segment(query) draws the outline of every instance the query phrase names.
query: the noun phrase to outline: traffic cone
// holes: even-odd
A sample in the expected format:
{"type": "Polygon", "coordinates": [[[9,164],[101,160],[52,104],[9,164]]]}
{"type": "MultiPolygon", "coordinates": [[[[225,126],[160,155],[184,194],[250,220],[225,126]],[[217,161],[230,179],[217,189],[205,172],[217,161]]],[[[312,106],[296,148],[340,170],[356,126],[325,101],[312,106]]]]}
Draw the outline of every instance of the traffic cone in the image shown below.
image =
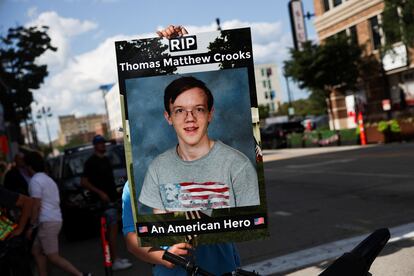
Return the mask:
{"type": "Polygon", "coordinates": [[[367,141],[366,142],[366,137],[364,128],[363,117],[361,112],[359,112],[358,115],[358,124],[360,136],[361,145],[366,145],[367,141]]]}

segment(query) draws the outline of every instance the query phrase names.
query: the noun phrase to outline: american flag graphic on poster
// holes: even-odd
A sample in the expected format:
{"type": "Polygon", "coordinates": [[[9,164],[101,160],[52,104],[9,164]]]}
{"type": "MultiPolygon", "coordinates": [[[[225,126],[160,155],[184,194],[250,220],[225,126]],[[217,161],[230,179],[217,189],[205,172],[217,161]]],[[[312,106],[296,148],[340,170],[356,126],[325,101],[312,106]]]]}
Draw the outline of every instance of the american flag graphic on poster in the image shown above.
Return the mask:
{"type": "Polygon", "coordinates": [[[146,226],[139,226],[138,228],[138,232],[141,233],[147,233],[148,231],[148,227],[146,226]]]}
{"type": "Polygon", "coordinates": [[[264,217],[258,217],[260,218],[255,218],[254,220],[254,224],[257,225],[265,224],[264,223],[264,217]]]}
{"type": "Polygon", "coordinates": [[[161,196],[165,209],[169,211],[178,211],[201,210],[224,208],[230,207],[230,195],[229,187],[227,184],[219,182],[184,182],[180,183],[165,184],[160,187],[161,196]]]}

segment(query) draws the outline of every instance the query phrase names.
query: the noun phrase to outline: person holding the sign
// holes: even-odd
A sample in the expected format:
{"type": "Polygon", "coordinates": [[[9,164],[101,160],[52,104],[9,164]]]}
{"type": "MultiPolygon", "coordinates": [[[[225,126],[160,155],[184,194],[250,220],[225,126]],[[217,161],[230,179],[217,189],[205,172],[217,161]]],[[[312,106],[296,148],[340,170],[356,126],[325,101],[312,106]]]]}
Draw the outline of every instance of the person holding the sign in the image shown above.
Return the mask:
{"type": "MultiPolygon", "coordinates": [[[[200,81],[191,77],[191,79],[180,79],[171,86],[175,87],[180,86],[183,91],[165,95],[166,111],[165,116],[168,122],[173,125],[176,130],[179,144],[174,150],[177,162],[194,162],[185,160],[208,159],[203,157],[224,148],[229,151],[234,151],[220,142],[209,140],[207,133],[208,124],[212,120],[213,104],[213,99],[208,96],[207,87],[200,81]],[[180,84],[187,83],[192,84],[187,89],[180,84]],[[180,97],[187,93],[189,97],[180,97]]],[[[223,243],[208,245],[200,245],[194,248],[189,243],[179,243],[167,248],[171,253],[182,256],[193,255],[197,265],[208,269],[217,276],[233,271],[240,266],[240,259],[234,243],[223,243]]],[[[153,275],[187,275],[185,270],[162,259],[164,250],[160,248],[146,247],[141,246],[138,239],[133,218],[129,186],[127,182],[124,187],[122,199],[123,203],[123,230],[128,250],[137,257],[146,262],[154,264],[153,275]]],[[[245,205],[259,205],[259,198],[257,189],[257,175],[251,164],[245,163],[244,167],[249,167],[249,171],[253,173],[252,181],[256,187],[247,188],[246,192],[252,193],[248,198],[238,200],[236,196],[231,203],[228,199],[225,204],[237,206],[237,199],[241,206],[245,205]]],[[[167,192],[168,187],[164,187],[164,197],[167,201],[167,208],[163,205],[161,196],[156,196],[155,203],[147,202],[149,206],[154,208],[154,212],[165,212],[174,210],[176,208],[170,207],[168,198],[171,194],[167,192]]],[[[184,27],[170,26],[157,34],[161,37],[170,38],[187,34],[184,27]]],[[[153,193],[157,193],[157,186],[152,185],[156,182],[152,180],[147,189],[151,190],[147,196],[151,197],[153,193]]],[[[203,207],[214,207],[214,201],[207,201],[205,205],[195,209],[206,209],[203,207]]],[[[213,166],[227,166],[223,162],[213,166]]],[[[147,176],[153,178],[152,172],[147,176]]],[[[176,206],[183,205],[179,201],[176,206]]],[[[241,156],[240,160],[246,161],[241,156]]],[[[174,165],[168,163],[168,167],[174,165]]],[[[198,168],[199,172],[204,168],[198,168]]],[[[221,203],[218,207],[224,207],[221,203]]],[[[178,91],[175,88],[171,90],[178,91]]],[[[223,197],[231,197],[224,195],[223,197]]]]}
{"type": "Polygon", "coordinates": [[[193,77],[181,77],[173,81],[166,87],[164,96],[165,118],[169,124],[173,126],[177,135],[178,145],[157,156],[148,168],[139,199],[140,202],[152,208],[157,212],[185,211],[252,206],[260,204],[257,174],[256,170],[249,159],[241,152],[226,145],[220,141],[211,140],[208,135],[208,127],[213,119],[214,107],[214,99],[212,93],[204,82],[193,77]]]}

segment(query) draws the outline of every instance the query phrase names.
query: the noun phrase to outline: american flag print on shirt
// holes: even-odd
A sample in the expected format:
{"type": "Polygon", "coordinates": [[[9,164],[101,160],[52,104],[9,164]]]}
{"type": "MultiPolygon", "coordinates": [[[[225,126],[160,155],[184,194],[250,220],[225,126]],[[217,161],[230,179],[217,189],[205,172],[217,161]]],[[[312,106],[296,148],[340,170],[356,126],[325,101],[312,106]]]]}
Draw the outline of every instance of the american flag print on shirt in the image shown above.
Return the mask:
{"type": "Polygon", "coordinates": [[[200,210],[224,208],[228,208],[230,206],[229,187],[227,184],[219,182],[183,182],[179,183],[165,184],[160,186],[160,190],[161,196],[165,209],[169,211],[177,211],[200,210]]]}

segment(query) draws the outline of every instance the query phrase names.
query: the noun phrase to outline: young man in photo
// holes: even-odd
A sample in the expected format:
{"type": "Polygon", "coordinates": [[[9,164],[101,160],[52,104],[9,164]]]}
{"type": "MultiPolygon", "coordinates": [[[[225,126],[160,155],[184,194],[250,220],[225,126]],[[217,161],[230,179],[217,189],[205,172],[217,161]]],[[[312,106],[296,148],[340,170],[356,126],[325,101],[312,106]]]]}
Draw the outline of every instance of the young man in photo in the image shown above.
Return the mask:
{"type": "Polygon", "coordinates": [[[173,126],[177,136],[178,144],[155,158],[148,168],[139,199],[140,202],[152,208],[157,212],[185,211],[252,206],[260,204],[256,169],[248,158],[241,152],[217,140],[210,139],[208,135],[208,127],[213,119],[214,109],[214,98],[209,88],[202,81],[192,77],[181,77],[173,81],[165,88],[164,101],[165,112],[164,116],[169,125],[173,126]]]}

